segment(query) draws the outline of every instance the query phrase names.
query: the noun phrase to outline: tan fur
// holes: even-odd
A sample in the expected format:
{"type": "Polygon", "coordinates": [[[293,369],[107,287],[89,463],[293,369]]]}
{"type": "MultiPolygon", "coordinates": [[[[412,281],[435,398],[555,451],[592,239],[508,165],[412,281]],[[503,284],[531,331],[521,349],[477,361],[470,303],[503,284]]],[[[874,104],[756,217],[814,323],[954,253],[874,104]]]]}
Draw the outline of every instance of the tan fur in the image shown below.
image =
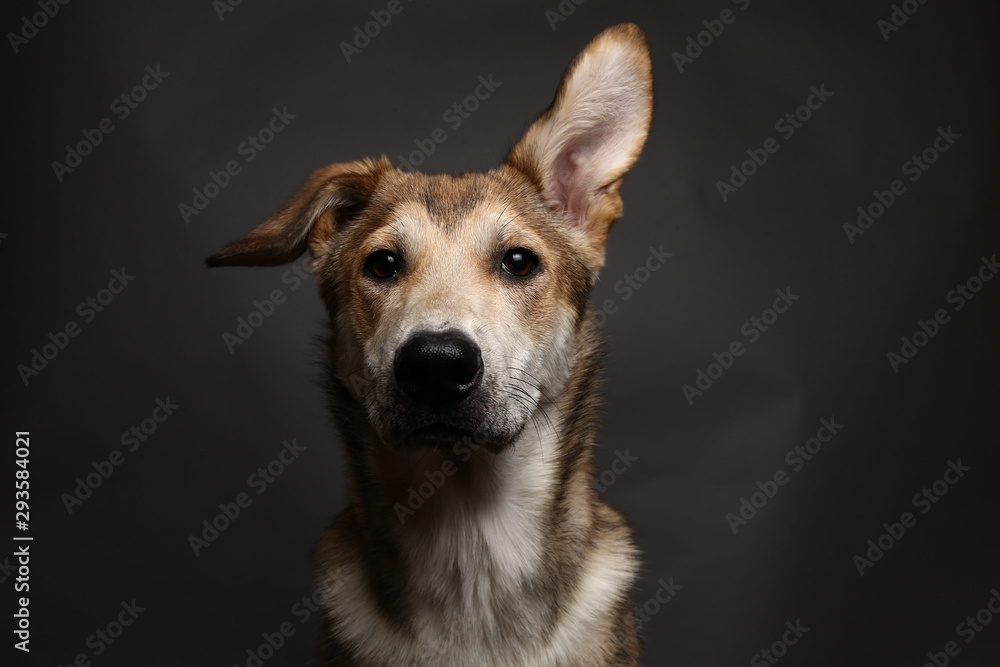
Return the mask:
{"type": "Polygon", "coordinates": [[[257,229],[209,258],[209,265],[267,265],[290,261],[307,249],[331,323],[326,352],[330,404],[344,443],[350,474],[350,501],[316,547],[317,578],[325,593],[325,624],[320,644],[325,666],[625,667],[637,664],[638,650],[629,595],[638,562],[627,525],[592,490],[592,452],[601,343],[587,308],[587,295],[602,264],[607,231],[623,210],[618,186],[639,154],[650,124],[652,85],[646,41],[637,27],[623,24],[603,32],[571,63],[550,108],[530,128],[503,165],[487,173],[452,176],[402,173],[383,159],[331,165],[315,172],[301,191],[257,229]],[[393,356],[415,332],[458,330],[481,349],[482,376],[474,392],[446,412],[447,427],[462,435],[452,447],[414,443],[415,432],[438,419],[402,394],[393,373],[393,356]],[[501,269],[501,257],[512,248],[529,248],[539,259],[537,270],[523,279],[501,269]],[[393,251],[403,263],[397,278],[375,281],[365,270],[367,258],[377,251],[393,251]],[[416,511],[404,512],[415,488],[443,470],[453,471],[416,511]]]}
{"type": "Polygon", "coordinates": [[[641,30],[633,24],[621,24],[604,31],[573,60],[564,76],[551,106],[532,126],[511,153],[507,161],[530,177],[542,190],[544,197],[550,198],[555,185],[545,172],[558,168],[559,149],[564,146],[551,127],[569,119],[571,125],[585,125],[594,118],[626,113],[637,107],[632,131],[636,139],[610,167],[597,187],[597,196],[581,215],[593,249],[598,257],[594,272],[603,264],[603,250],[611,224],[621,216],[623,207],[618,190],[625,173],[638,157],[651,123],[653,98],[653,84],[647,43],[641,30]],[[572,106],[575,98],[587,96],[586,87],[573,84],[581,70],[600,68],[599,64],[613,49],[622,52],[624,64],[629,67],[628,76],[616,77],[613,94],[609,96],[607,108],[594,104],[585,104],[585,110],[574,117],[572,106]]]}

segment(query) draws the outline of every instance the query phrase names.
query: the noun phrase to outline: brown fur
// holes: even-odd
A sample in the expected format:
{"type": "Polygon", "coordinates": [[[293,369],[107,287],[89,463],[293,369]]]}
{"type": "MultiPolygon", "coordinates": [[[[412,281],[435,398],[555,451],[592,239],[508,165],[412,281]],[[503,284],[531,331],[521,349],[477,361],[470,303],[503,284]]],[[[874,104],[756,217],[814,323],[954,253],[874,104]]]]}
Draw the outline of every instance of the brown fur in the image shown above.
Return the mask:
{"type": "MultiPolygon", "coordinates": [[[[308,249],[331,324],[326,346],[327,385],[331,409],[346,450],[350,501],[320,541],[315,554],[318,580],[328,594],[321,640],[322,664],[356,667],[388,667],[390,663],[375,658],[377,646],[359,636],[351,618],[336,612],[356,604],[361,614],[369,603],[387,643],[427,632],[427,604],[443,619],[439,647],[482,644],[482,651],[541,656],[551,643],[567,644],[558,634],[579,596],[591,595],[604,567],[618,568],[614,594],[602,595],[603,608],[587,610],[588,632],[571,643],[590,647],[586,655],[568,662],[526,658],[524,664],[572,667],[629,667],[638,664],[638,646],[628,593],[636,564],[629,528],[594,492],[592,453],[597,416],[601,342],[587,307],[588,293],[601,266],[608,229],[623,211],[619,190],[624,173],[637,157],[650,122],[652,85],[644,36],[635,26],[623,25],[604,31],[569,67],[552,105],[517,144],[504,164],[486,174],[441,175],[407,174],[394,169],[385,158],[333,165],[315,171],[303,188],[261,226],[206,260],[209,265],[271,265],[290,261],[308,249]],[[408,308],[441,306],[473,311],[484,326],[504,326],[528,348],[542,350],[556,366],[548,395],[538,379],[512,378],[544,393],[535,399],[512,380],[505,395],[514,407],[530,398],[531,419],[501,421],[486,398],[470,397],[460,417],[484,433],[482,447],[468,463],[460,460],[457,449],[409,451],[398,427],[421,417],[390,400],[391,373],[385,366],[366,368],[372,345],[390,340],[408,308]],[[457,511],[446,503],[469,503],[470,512],[527,428],[537,430],[539,447],[548,428],[557,433],[550,486],[536,498],[540,536],[538,567],[518,583],[495,579],[487,603],[490,628],[454,616],[453,600],[428,601],[418,586],[424,564],[413,561],[411,540],[431,544],[449,529],[436,523],[441,512],[457,511]],[[634,88],[636,137],[595,183],[562,178],[562,169],[574,169],[603,136],[598,130],[565,148],[551,139],[574,105],[574,73],[595,63],[609,50],[627,54],[628,71],[642,83],[634,88]],[[456,463],[447,491],[427,499],[428,507],[403,526],[396,509],[418,476],[417,471],[456,463]],[[401,248],[406,266],[390,289],[363,277],[365,258],[379,248],[401,248]],[[498,270],[497,258],[509,247],[529,247],[538,255],[540,267],[530,280],[516,281],[498,270]],[[565,359],[545,350],[566,333],[565,359]]],[[[498,555],[471,535],[462,551],[488,563],[498,555]]],[[[463,591],[474,585],[473,575],[458,569],[442,590],[463,591]]],[[[442,665],[447,654],[426,647],[411,665],[442,665]]]]}

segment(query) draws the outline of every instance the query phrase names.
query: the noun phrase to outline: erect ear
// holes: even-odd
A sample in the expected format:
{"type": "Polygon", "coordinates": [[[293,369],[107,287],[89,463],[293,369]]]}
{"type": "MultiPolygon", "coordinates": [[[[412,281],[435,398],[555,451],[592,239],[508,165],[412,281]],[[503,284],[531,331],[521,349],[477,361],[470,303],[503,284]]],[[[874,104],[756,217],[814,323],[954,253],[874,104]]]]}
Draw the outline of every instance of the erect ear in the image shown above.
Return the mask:
{"type": "Polygon", "coordinates": [[[232,265],[253,266],[271,266],[286,263],[297,258],[309,247],[315,256],[324,247],[323,243],[343,221],[349,218],[366,204],[383,174],[393,167],[385,157],[378,159],[328,165],[313,172],[304,186],[267,220],[244,237],[229,244],[205,260],[209,267],[232,265]]]}
{"type": "Polygon", "coordinates": [[[603,31],[574,59],[564,75],[552,104],[530,128],[508,156],[506,164],[524,173],[539,187],[548,206],[572,225],[586,232],[592,246],[602,257],[606,237],[611,225],[622,213],[622,204],[618,191],[623,176],[637,158],[647,137],[652,115],[652,74],[648,46],[642,31],[634,24],[621,24],[603,31]]]}

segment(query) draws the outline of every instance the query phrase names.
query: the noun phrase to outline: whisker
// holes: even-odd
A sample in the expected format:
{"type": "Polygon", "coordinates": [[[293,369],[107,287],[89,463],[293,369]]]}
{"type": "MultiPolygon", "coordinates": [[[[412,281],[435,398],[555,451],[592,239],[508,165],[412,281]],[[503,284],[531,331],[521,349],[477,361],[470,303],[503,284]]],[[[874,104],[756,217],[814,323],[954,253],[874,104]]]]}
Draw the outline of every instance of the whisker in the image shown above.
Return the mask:
{"type": "MultiPolygon", "coordinates": [[[[510,394],[511,399],[515,400],[518,404],[523,406],[525,409],[529,411],[529,417],[536,431],[536,435],[540,454],[544,455],[544,451],[542,447],[542,436],[536,419],[535,418],[534,411],[527,405],[520,400],[518,396],[510,394]]],[[[510,414],[509,410],[506,411],[510,414]]]]}
{"type": "MultiPolygon", "coordinates": [[[[542,390],[536,385],[522,378],[511,376],[510,380],[522,383],[539,392],[544,400],[544,405],[552,405],[559,413],[560,417],[566,417],[560,406],[561,401],[550,400],[542,390]]],[[[542,409],[543,403],[537,400],[532,397],[532,400],[538,409],[542,409]]],[[[522,369],[510,368],[508,370],[520,370],[522,369]]]]}
{"type": "MultiPolygon", "coordinates": [[[[532,384],[533,388],[539,391],[549,404],[558,405],[561,401],[556,401],[543,390],[541,388],[541,381],[523,367],[512,366],[508,366],[507,370],[518,372],[531,378],[534,382],[532,384]]],[[[517,361],[515,357],[507,355],[504,357],[509,360],[513,359],[513,360],[517,361]]],[[[528,384],[528,381],[521,378],[516,378],[524,382],[528,384]]]]}
{"type": "Polygon", "coordinates": [[[534,416],[535,411],[531,407],[531,406],[525,403],[516,395],[510,393],[510,398],[529,411],[529,416],[536,431],[536,435],[540,446],[542,437],[536,420],[534,416]]]}

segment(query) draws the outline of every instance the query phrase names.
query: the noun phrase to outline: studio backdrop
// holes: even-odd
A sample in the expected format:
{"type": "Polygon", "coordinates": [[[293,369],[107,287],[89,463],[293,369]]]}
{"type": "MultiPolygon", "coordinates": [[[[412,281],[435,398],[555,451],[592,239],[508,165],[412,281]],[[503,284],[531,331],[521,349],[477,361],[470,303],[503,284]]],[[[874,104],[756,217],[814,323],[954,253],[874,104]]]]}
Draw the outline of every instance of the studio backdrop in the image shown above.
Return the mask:
{"type": "Polygon", "coordinates": [[[310,556],[315,541],[347,500],[343,456],[317,380],[324,313],[306,260],[274,268],[207,270],[203,258],[268,218],[319,166],[385,154],[398,168],[449,173],[489,170],[549,103],[566,64],[596,34],[613,23],[634,22],[646,32],[654,59],[655,105],[650,140],[622,186],[625,214],[611,230],[605,269],[590,299],[608,342],[594,485],[631,524],[644,561],[634,598],[646,666],[869,665],[985,667],[1000,659],[1000,541],[998,537],[1000,249],[996,210],[998,142],[996,3],[911,0],[806,3],[789,0],[422,2],[239,1],[163,2],[20,0],[5,5],[5,215],[0,225],[3,331],[4,541],[0,559],[4,625],[3,665],[314,665],[318,628],[310,556]]]}

